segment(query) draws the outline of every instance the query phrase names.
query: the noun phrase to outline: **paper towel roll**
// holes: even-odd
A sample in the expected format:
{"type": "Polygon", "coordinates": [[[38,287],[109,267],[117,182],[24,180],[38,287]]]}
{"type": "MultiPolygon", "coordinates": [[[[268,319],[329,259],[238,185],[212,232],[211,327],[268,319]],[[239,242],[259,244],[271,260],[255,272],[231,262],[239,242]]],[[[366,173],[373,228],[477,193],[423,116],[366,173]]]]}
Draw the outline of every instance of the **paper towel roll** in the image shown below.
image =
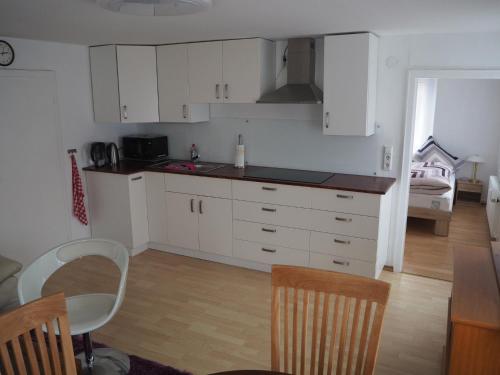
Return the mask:
{"type": "Polygon", "coordinates": [[[238,168],[244,168],[245,166],[245,146],[243,145],[237,145],[236,148],[235,163],[235,167],[238,168]]]}

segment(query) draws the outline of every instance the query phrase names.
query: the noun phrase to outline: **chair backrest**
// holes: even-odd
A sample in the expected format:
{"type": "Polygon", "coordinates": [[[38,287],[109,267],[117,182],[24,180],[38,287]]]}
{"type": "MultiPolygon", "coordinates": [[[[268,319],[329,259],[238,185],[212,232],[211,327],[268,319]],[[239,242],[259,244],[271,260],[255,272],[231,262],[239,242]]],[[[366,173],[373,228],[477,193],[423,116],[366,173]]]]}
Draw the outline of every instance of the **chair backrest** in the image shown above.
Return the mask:
{"type": "Polygon", "coordinates": [[[128,250],[120,243],[112,240],[104,239],[82,239],[63,244],[49,251],[40,257],[27,267],[22,273],[19,278],[18,285],[18,292],[20,303],[23,304],[34,300],[40,298],[43,286],[49,277],[56,271],[67,263],[80,258],[93,255],[106,257],[114,262],[120,270],[120,281],[118,289],[117,296],[113,310],[110,315],[111,317],[119,309],[124,297],[125,287],[128,270],[129,256],[128,250]]]}
{"type": "Polygon", "coordinates": [[[383,318],[390,291],[390,284],[376,280],[339,273],[298,267],[282,266],[272,266],[272,292],[271,351],[272,370],[295,374],[360,374],[366,375],[373,374],[377,355],[383,318]]]}
{"type": "Polygon", "coordinates": [[[23,374],[29,373],[34,375],[47,374],[65,374],[70,375],[77,374],[65,302],[64,293],[59,293],[29,303],[0,316],[0,351],[1,367],[6,375],[23,374]],[[60,348],[55,334],[56,330],[59,332],[60,348]],[[44,331],[48,332],[46,337],[44,331]]]}

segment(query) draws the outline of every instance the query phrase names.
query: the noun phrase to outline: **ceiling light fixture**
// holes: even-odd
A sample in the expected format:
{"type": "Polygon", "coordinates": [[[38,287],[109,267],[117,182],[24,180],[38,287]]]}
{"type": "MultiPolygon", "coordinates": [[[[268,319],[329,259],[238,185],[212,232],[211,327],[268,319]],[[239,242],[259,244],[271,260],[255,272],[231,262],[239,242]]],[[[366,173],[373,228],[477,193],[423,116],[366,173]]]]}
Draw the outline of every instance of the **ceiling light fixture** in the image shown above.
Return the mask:
{"type": "Polygon", "coordinates": [[[106,9],[117,12],[134,15],[155,16],[172,16],[197,13],[206,10],[212,6],[212,0],[96,0],[97,4],[106,9]]]}

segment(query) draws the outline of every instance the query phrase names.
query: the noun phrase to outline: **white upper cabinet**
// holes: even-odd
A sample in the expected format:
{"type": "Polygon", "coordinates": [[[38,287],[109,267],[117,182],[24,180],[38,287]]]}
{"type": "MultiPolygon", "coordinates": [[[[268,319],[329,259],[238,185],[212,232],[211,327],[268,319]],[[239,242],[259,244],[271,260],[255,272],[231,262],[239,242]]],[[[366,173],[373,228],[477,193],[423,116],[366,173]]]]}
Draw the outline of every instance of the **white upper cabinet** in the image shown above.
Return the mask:
{"type": "Polygon", "coordinates": [[[189,85],[192,102],[201,103],[255,103],[263,93],[274,89],[275,85],[274,62],[275,55],[274,42],[262,39],[242,39],[234,40],[188,44],[189,85]]]}
{"type": "Polygon", "coordinates": [[[188,45],[184,44],[177,44],[175,45],[165,45],[157,47],[158,92],[159,100],[159,116],[161,122],[200,122],[209,121],[209,104],[191,104],[188,74],[188,45]]]}
{"type": "Polygon", "coordinates": [[[222,42],[217,42],[213,42],[193,43],[188,45],[189,90],[191,94],[190,98],[193,103],[222,103],[222,42]]]}
{"type": "Polygon", "coordinates": [[[117,46],[111,45],[107,46],[90,47],[90,54],[92,86],[94,109],[94,117],[96,122],[132,123],[159,122],[156,57],[156,49],[152,46],[117,46]]]}
{"type": "Polygon", "coordinates": [[[325,36],[324,49],[324,94],[323,133],[329,135],[369,136],[374,134],[375,128],[376,85],[377,73],[377,37],[369,33],[362,33],[358,34],[350,34],[325,36]]]}

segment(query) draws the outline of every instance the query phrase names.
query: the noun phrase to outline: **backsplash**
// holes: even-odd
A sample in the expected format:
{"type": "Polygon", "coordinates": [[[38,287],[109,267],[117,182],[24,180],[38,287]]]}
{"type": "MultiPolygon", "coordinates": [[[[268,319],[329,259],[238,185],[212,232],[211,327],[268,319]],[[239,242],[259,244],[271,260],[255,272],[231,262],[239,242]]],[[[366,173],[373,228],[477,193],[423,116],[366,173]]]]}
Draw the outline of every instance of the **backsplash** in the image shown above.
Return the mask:
{"type": "Polygon", "coordinates": [[[322,105],[267,105],[259,104],[253,105],[225,104],[223,105],[211,105],[211,119],[210,123],[190,124],[144,124],[142,129],[150,133],[164,134],[169,136],[170,158],[189,159],[189,150],[192,142],[198,146],[202,161],[207,161],[233,163],[238,134],[243,134],[246,153],[246,160],[249,164],[278,167],[340,172],[373,175],[382,160],[373,156],[379,154],[377,136],[362,137],[327,136],[322,134],[322,105]]]}

